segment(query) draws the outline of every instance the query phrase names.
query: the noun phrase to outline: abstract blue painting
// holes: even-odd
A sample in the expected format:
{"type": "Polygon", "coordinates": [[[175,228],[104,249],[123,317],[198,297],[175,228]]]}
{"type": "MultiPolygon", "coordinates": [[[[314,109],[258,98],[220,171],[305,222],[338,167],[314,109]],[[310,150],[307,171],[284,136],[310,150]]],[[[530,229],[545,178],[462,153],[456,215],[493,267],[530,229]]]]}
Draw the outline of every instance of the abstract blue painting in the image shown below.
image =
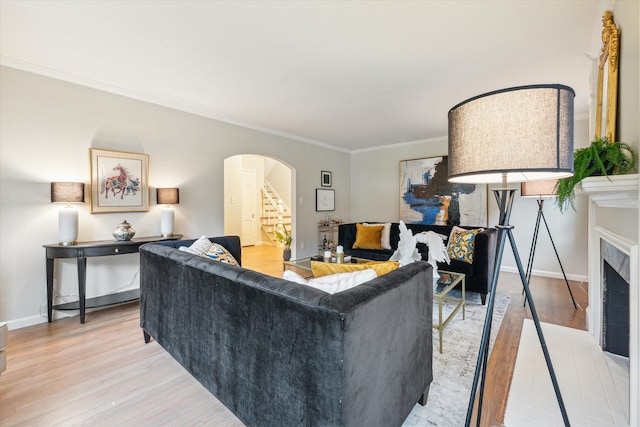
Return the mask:
{"type": "Polygon", "coordinates": [[[487,184],[478,185],[472,184],[454,184],[448,182],[448,156],[435,157],[400,161],[400,218],[406,223],[411,223],[435,225],[456,225],[478,227],[487,227],[487,184]]]}

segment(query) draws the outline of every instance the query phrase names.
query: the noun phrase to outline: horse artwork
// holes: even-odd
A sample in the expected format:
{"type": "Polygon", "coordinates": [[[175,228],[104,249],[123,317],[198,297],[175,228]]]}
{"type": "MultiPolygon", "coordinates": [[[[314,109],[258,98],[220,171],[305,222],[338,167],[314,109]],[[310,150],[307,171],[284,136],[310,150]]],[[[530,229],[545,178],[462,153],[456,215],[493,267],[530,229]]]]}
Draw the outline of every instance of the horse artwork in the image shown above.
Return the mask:
{"type": "Polygon", "coordinates": [[[118,164],[112,169],[120,172],[119,174],[106,178],[101,185],[101,189],[100,194],[104,194],[105,199],[107,199],[110,191],[114,197],[120,193],[120,199],[124,199],[124,195],[135,195],[139,189],[140,182],[140,178],[132,178],[130,174],[126,168],[120,164],[118,164]]]}
{"type": "Polygon", "coordinates": [[[105,212],[125,212],[148,211],[149,196],[148,181],[148,155],[94,149],[90,149],[91,157],[91,174],[92,178],[91,185],[92,190],[91,209],[92,213],[105,212]]]}

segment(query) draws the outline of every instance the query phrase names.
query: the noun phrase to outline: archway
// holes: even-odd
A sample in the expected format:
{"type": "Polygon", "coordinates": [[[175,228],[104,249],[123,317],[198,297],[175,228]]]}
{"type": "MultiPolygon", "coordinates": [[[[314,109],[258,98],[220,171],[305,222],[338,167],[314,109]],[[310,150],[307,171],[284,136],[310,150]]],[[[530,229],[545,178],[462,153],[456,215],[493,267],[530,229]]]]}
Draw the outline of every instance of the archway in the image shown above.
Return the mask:
{"type": "MultiPolygon", "coordinates": [[[[243,246],[264,245],[277,245],[273,233],[281,223],[290,228],[295,236],[295,204],[293,203],[295,191],[295,171],[292,167],[277,159],[260,155],[242,154],[226,158],[224,162],[224,234],[229,235],[239,235],[243,246]]],[[[291,248],[294,253],[296,248],[291,248]]]]}

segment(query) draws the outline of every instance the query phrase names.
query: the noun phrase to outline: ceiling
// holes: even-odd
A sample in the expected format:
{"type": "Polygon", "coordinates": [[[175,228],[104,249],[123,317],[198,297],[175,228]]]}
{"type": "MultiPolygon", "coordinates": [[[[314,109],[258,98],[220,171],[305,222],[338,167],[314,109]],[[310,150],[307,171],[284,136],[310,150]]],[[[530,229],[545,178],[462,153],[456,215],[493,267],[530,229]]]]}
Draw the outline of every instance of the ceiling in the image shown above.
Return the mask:
{"type": "Polygon", "coordinates": [[[0,64],[18,68],[233,123],[351,151],[446,136],[448,110],[461,101],[492,90],[527,84],[562,83],[576,90],[576,115],[588,114],[590,60],[599,50],[602,13],[613,1],[592,0],[346,1],[4,1],[0,2],[0,64]]]}

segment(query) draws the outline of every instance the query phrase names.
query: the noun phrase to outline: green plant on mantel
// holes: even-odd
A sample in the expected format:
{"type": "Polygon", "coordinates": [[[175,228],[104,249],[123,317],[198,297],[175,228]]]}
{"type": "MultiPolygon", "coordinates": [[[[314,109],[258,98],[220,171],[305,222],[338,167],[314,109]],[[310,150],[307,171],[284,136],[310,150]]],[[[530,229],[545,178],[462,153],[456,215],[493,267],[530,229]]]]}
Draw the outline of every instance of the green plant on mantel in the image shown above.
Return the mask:
{"type": "Polygon", "coordinates": [[[634,172],[637,166],[638,156],[636,152],[627,144],[623,142],[611,142],[605,138],[597,138],[587,147],[579,149],[574,152],[574,175],[570,177],[560,179],[556,186],[556,190],[557,196],[556,201],[561,212],[565,211],[569,206],[574,207],[573,203],[575,196],[575,186],[585,178],[592,176],[598,176],[621,175],[634,172]]]}
{"type": "Polygon", "coordinates": [[[291,230],[287,230],[285,226],[283,224],[283,231],[276,230],[274,233],[277,241],[283,244],[285,250],[291,250],[292,236],[291,230]]]}

